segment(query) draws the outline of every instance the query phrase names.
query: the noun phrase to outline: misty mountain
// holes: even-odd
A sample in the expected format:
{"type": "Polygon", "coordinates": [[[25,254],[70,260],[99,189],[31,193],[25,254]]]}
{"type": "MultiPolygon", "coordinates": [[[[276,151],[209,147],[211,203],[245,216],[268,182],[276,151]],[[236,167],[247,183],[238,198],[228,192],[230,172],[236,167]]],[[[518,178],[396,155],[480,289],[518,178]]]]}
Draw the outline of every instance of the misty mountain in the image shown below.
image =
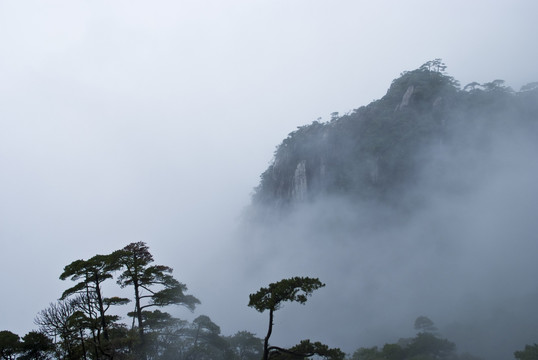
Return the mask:
{"type": "MultiPolygon", "coordinates": [[[[330,122],[315,121],[292,132],[276,149],[273,162],[263,174],[253,197],[254,204],[283,208],[295,203],[312,200],[323,194],[339,195],[355,200],[366,199],[398,204],[405,194],[407,201],[410,188],[420,183],[424,168],[435,166],[437,186],[455,186],[446,182],[446,170],[440,158],[434,156],[444,152],[445,157],[468,151],[474,154],[488,149],[492,142],[491,136],[501,128],[508,131],[517,129],[536,133],[538,110],[538,83],[531,83],[516,92],[499,80],[483,84],[471,83],[461,89],[458,82],[444,71],[446,66],[437,58],[425,64],[416,70],[405,72],[391,84],[385,96],[365,106],[360,107],[343,116],[333,113],[330,122]],[[435,154],[424,149],[436,150],[435,154]]],[[[457,161],[469,161],[461,158],[457,161]]]]}
{"type": "Polygon", "coordinates": [[[251,206],[247,209],[243,229],[244,258],[248,258],[242,281],[254,288],[254,279],[268,281],[294,275],[317,276],[328,285],[309,305],[310,315],[284,313],[274,339],[284,343],[299,336],[321,339],[350,353],[360,347],[382,346],[412,334],[409,325],[417,316],[426,315],[434,319],[442,335],[456,342],[459,351],[494,360],[513,358],[513,352],[538,341],[537,284],[535,278],[538,268],[534,254],[538,253],[538,201],[538,83],[529,83],[516,92],[501,80],[462,86],[445,72],[445,65],[437,58],[415,70],[405,72],[391,83],[385,96],[344,115],[332,114],[329,121],[318,121],[299,127],[277,146],[274,157],[254,191],[251,206]]]}

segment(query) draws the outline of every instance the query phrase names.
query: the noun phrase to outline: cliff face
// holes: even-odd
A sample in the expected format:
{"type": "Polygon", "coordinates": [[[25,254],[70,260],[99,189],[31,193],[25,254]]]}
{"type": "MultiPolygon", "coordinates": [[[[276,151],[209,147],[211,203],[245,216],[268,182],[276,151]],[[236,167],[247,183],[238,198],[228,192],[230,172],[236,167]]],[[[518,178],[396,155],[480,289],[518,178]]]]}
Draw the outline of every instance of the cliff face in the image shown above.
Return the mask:
{"type": "Polygon", "coordinates": [[[507,124],[507,118],[515,126],[525,124],[534,128],[538,120],[538,88],[515,92],[498,80],[482,85],[474,83],[461,90],[457,81],[442,72],[433,60],[416,70],[403,73],[401,77],[393,81],[386,95],[380,99],[340,117],[335,117],[329,122],[321,123],[316,121],[309,125],[299,127],[280,144],[275,153],[273,162],[263,174],[253,197],[253,203],[281,207],[314,199],[322,194],[336,194],[352,197],[393,201],[403,189],[415,183],[420,175],[421,166],[427,161],[424,149],[447,144],[471,147],[486,141],[488,129],[507,124]]]}

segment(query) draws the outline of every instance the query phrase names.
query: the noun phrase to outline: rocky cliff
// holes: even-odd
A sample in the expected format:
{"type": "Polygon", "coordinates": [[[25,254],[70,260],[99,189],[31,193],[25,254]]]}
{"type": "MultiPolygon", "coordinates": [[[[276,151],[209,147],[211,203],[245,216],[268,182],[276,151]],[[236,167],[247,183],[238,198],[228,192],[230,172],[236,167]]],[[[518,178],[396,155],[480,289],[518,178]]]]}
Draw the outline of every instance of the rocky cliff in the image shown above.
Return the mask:
{"type": "Polygon", "coordinates": [[[253,204],[282,208],[294,203],[312,200],[323,194],[337,194],[352,198],[375,199],[382,201],[396,201],[403,190],[419,182],[424,164],[433,162],[430,149],[441,146],[467,147],[487,146],[489,130],[503,126],[528,126],[531,132],[535,130],[538,119],[538,88],[526,85],[519,93],[514,91],[499,80],[484,84],[473,83],[461,89],[458,82],[444,72],[445,66],[438,60],[433,60],[413,71],[406,72],[392,82],[385,96],[378,100],[324,123],[315,121],[294,131],[278,146],[272,163],[262,175],[253,197],[253,204]]]}

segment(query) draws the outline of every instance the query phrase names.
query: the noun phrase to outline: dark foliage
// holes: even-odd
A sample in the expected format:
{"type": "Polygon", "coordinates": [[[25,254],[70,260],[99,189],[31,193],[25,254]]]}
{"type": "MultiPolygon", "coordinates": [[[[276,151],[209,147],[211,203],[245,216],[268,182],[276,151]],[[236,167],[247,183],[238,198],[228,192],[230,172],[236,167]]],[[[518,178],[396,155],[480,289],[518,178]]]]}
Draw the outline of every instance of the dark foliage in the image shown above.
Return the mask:
{"type": "Polygon", "coordinates": [[[426,63],[416,70],[402,73],[401,77],[393,81],[385,96],[380,99],[340,117],[334,115],[330,121],[323,123],[316,121],[309,125],[302,126],[288,135],[276,149],[272,163],[261,176],[260,182],[253,195],[253,204],[284,209],[294,202],[311,200],[323,194],[344,195],[351,198],[398,202],[403,189],[415,183],[420,175],[420,165],[425,160],[420,157],[420,149],[435,144],[450,142],[456,134],[467,133],[455,130],[468,129],[469,139],[458,139],[470,146],[487,140],[488,129],[503,125],[507,120],[535,128],[538,121],[538,87],[532,83],[516,93],[500,79],[484,84],[472,83],[460,89],[458,82],[444,72],[446,67],[439,58],[426,63]]]}

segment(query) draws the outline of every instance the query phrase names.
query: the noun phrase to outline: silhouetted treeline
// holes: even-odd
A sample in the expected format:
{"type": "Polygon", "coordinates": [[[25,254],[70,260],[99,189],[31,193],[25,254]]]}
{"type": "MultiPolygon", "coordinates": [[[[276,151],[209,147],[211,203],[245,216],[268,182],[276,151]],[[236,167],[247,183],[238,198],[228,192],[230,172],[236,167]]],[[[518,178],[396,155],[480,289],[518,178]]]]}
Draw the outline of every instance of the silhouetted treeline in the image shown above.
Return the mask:
{"type": "MultiPolygon", "coordinates": [[[[87,260],[77,260],[66,266],[60,278],[73,280],[77,283],[63,292],[61,299],[39,312],[35,320],[39,331],[32,331],[21,338],[8,330],[0,331],[0,359],[36,360],[57,359],[73,360],[104,359],[133,360],[137,359],[160,360],[293,360],[315,358],[330,360],[473,360],[481,359],[468,354],[458,354],[454,343],[441,337],[432,321],[428,317],[420,316],[415,320],[416,337],[400,339],[397,343],[388,343],[381,347],[360,348],[348,357],[338,348],[330,348],[325,344],[304,340],[292,348],[283,348],[268,344],[272,332],[274,311],[280,308],[283,302],[298,302],[304,304],[312,292],[325,285],[316,278],[296,277],[270,284],[251,295],[249,305],[261,312],[268,310],[270,319],[268,332],[264,340],[247,331],[240,331],[232,336],[221,335],[220,327],[205,315],[199,315],[191,322],[175,317],[159,309],[171,305],[181,305],[193,310],[199,302],[194,296],[185,294],[187,287],[173,278],[171,268],[161,265],[153,265],[153,257],[145,243],[138,241],[108,255],[97,255],[87,260]],[[102,288],[103,281],[113,280],[117,271],[116,282],[123,287],[132,286],[135,290],[132,298],[106,297],[102,288]],[[122,322],[120,316],[108,314],[111,307],[134,303],[134,311],[127,313],[133,319],[128,323],[122,322]]],[[[518,360],[536,359],[537,344],[513,353],[518,360]]]]}
{"type": "Polygon", "coordinates": [[[248,331],[240,331],[232,336],[221,335],[220,327],[205,315],[199,315],[192,322],[174,317],[163,309],[173,305],[183,306],[192,311],[200,301],[192,295],[187,294],[187,287],[172,276],[172,269],[167,266],[153,264],[153,257],[145,243],[139,241],[107,255],[97,255],[87,260],[76,260],[65,267],[60,279],[73,281],[74,285],[65,290],[58,301],[52,303],[35,317],[35,323],[40,331],[32,331],[22,338],[7,330],[0,332],[0,358],[5,359],[58,359],[75,360],[100,359],[167,360],[171,359],[192,360],[252,360],[261,358],[262,340],[248,331]],[[106,294],[102,285],[115,280],[120,288],[130,288],[132,296],[127,298],[106,294]],[[129,321],[125,322],[113,309],[129,305],[134,307],[127,314],[129,321]]]}

